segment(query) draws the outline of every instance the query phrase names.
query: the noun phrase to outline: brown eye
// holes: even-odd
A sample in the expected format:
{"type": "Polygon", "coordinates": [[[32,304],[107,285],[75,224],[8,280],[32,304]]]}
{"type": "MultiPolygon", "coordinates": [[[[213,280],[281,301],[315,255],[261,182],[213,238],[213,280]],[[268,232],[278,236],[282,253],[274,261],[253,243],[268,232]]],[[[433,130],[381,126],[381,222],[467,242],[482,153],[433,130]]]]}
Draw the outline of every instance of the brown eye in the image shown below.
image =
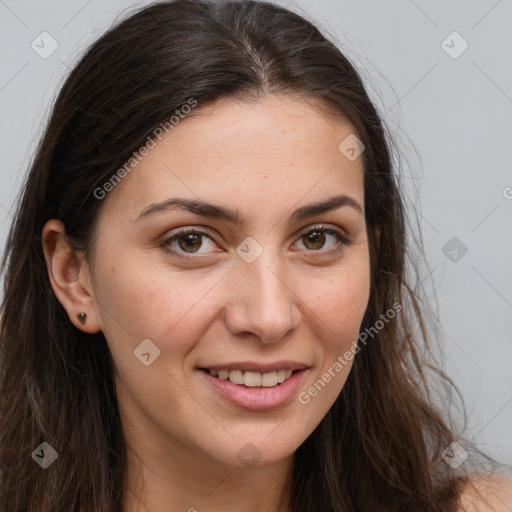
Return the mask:
{"type": "Polygon", "coordinates": [[[180,248],[186,252],[194,252],[200,248],[202,244],[202,240],[201,239],[202,235],[193,233],[190,233],[185,235],[181,235],[176,239],[180,248]]]}
{"type": "Polygon", "coordinates": [[[351,241],[338,230],[325,226],[316,226],[303,234],[299,239],[307,250],[320,253],[328,252],[332,249],[333,250],[339,249],[346,245],[350,245],[351,241]],[[320,250],[327,246],[331,240],[331,247],[328,247],[324,250],[320,250]]]}
{"type": "Polygon", "coordinates": [[[309,249],[315,250],[322,248],[325,243],[326,237],[324,233],[316,230],[303,235],[302,239],[305,245],[309,249]]]}
{"type": "Polygon", "coordinates": [[[168,248],[174,254],[186,256],[186,254],[204,254],[214,249],[216,244],[208,233],[197,229],[181,229],[163,241],[162,245],[168,248]],[[211,244],[210,248],[207,246],[211,244]]]}

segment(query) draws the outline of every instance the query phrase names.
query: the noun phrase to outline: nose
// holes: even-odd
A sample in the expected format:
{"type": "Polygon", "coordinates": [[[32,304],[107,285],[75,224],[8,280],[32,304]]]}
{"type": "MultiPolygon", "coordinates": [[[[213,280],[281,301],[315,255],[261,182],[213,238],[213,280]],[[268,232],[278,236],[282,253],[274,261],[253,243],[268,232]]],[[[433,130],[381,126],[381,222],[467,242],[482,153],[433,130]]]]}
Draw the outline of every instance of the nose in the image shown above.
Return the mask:
{"type": "Polygon", "coordinates": [[[258,337],[261,343],[270,344],[278,342],[300,325],[301,317],[300,312],[297,306],[298,298],[294,290],[294,284],[281,257],[277,255],[271,255],[268,251],[264,251],[254,262],[248,263],[242,260],[238,262],[238,268],[232,273],[230,286],[231,296],[225,317],[228,329],[235,335],[241,336],[251,334],[258,337]]]}

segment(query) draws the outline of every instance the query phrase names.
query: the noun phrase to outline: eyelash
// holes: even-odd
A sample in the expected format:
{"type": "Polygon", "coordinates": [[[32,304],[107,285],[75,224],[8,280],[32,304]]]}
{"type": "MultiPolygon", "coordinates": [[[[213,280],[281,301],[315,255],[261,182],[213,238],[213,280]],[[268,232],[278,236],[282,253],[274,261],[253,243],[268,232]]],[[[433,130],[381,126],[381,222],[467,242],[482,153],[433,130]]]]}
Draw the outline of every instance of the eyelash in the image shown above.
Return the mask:
{"type": "MultiPolygon", "coordinates": [[[[326,253],[328,254],[340,251],[344,246],[350,246],[352,242],[340,231],[329,226],[319,224],[312,227],[301,233],[298,239],[299,240],[305,235],[314,232],[320,232],[333,235],[337,238],[338,241],[337,248],[333,248],[322,251],[323,250],[311,250],[308,252],[317,253],[326,253]]],[[[177,251],[169,247],[171,243],[183,236],[190,234],[204,235],[214,241],[210,233],[199,228],[181,228],[174,232],[171,236],[166,238],[162,243],[166,250],[180,257],[187,258],[198,258],[192,255],[196,253],[188,253],[181,251],[177,251]]]]}

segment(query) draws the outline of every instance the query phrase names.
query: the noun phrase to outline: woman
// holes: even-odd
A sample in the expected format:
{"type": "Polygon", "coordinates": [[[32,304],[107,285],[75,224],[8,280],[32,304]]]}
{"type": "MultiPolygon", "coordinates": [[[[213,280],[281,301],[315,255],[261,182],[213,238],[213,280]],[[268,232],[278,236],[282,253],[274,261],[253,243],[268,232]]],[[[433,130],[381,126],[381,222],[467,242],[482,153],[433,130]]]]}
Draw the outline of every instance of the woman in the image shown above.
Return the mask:
{"type": "MultiPolygon", "coordinates": [[[[393,168],[388,137],[356,71],[340,51],[304,18],[269,3],[248,1],[218,5],[202,1],[178,0],[151,5],[126,18],[91,46],[62,87],[23,189],[4,255],[5,291],[1,329],[1,512],[58,511],[396,511],[506,510],[509,483],[497,471],[497,464],[464,441],[436,400],[426,368],[432,368],[431,340],[417,293],[405,281],[407,239],[404,207],[393,168]]],[[[438,370],[442,382],[451,382],[438,370]]]]}

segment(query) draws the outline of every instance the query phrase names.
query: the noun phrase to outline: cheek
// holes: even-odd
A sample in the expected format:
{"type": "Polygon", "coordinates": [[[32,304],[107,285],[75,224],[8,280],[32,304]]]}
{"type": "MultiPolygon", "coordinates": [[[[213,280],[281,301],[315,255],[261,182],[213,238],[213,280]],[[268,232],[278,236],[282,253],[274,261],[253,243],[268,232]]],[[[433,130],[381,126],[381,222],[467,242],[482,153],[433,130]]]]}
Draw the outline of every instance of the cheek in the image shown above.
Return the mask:
{"type": "Polygon", "coordinates": [[[185,294],[182,280],[178,274],[172,276],[155,266],[134,258],[126,257],[117,259],[113,265],[105,265],[97,271],[97,279],[98,285],[95,289],[96,295],[98,301],[107,314],[101,317],[108,324],[114,320],[135,335],[148,337],[152,335],[157,337],[172,328],[174,320],[185,314],[190,302],[193,298],[188,290],[185,294]]]}
{"type": "Polygon", "coordinates": [[[316,324],[319,326],[324,325],[323,335],[318,334],[318,339],[323,339],[326,346],[329,350],[340,350],[357,338],[362,320],[367,307],[370,293],[370,279],[368,261],[363,257],[357,264],[344,266],[337,269],[327,278],[317,280],[314,289],[310,287],[308,294],[305,289],[300,296],[309,297],[306,302],[308,306],[317,316],[316,324]]]}
{"type": "Polygon", "coordinates": [[[304,418],[305,429],[309,432],[313,430],[329,410],[344,387],[356,356],[357,342],[362,320],[368,304],[370,283],[369,270],[363,257],[359,264],[337,269],[330,279],[316,281],[318,285],[310,295],[308,306],[313,316],[309,324],[314,326],[314,337],[317,341],[314,346],[315,367],[301,389],[298,399],[304,418]]]}
{"type": "Polygon", "coordinates": [[[207,324],[206,319],[210,318],[209,295],[225,271],[205,273],[194,278],[186,271],[170,271],[168,266],[160,264],[150,264],[134,257],[125,256],[110,262],[105,257],[101,268],[97,269],[95,291],[99,309],[103,333],[108,341],[115,360],[125,369],[134,363],[133,351],[143,340],[150,339],[161,351],[172,350],[173,357],[185,355],[200,338],[207,324]]]}

